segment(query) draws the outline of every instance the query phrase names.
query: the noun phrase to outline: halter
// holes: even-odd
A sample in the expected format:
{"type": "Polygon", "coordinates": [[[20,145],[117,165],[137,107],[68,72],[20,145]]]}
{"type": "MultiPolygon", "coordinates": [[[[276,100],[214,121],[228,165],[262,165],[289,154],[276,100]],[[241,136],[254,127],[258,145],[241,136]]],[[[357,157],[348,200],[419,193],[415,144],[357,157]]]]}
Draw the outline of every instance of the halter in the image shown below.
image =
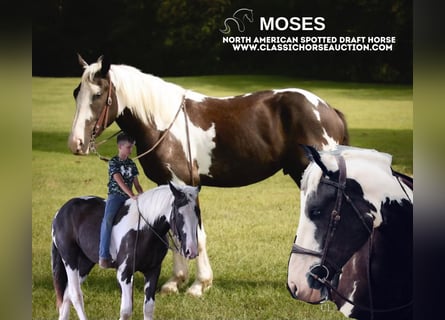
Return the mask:
{"type": "MultiPolygon", "coordinates": [[[[340,155],[336,155],[336,159],[339,170],[339,178],[338,182],[333,181],[323,176],[319,182],[334,186],[337,190],[335,206],[331,213],[327,234],[324,244],[323,251],[319,252],[302,247],[294,243],[292,247],[291,253],[311,255],[317,257],[321,257],[320,263],[315,265],[310,268],[309,273],[313,278],[337,294],[342,299],[360,309],[371,312],[371,320],[374,316],[374,312],[390,312],[403,309],[412,305],[412,301],[406,304],[397,307],[384,309],[377,309],[373,308],[371,284],[369,283],[369,292],[370,307],[362,306],[355,303],[346,297],[337,290],[336,285],[332,284],[332,281],[327,280],[329,277],[329,270],[326,263],[332,267],[335,271],[333,279],[342,272],[341,268],[328,260],[327,255],[328,250],[337,228],[338,223],[341,219],[341,208],[343,201],[343,197],[348,202],[370,236],[368,256],[367,271],[368,280],[370,280],[370,259],[372,248],[372,242],[373,230],[370,229],[360,211],[346,192],[346,174],[347,172],[344,158],[340,155]],[[314,273],[322,270],[322,275],[314,273]]],[[[320,302],[324,302],[328,297],[320,302]]]]}

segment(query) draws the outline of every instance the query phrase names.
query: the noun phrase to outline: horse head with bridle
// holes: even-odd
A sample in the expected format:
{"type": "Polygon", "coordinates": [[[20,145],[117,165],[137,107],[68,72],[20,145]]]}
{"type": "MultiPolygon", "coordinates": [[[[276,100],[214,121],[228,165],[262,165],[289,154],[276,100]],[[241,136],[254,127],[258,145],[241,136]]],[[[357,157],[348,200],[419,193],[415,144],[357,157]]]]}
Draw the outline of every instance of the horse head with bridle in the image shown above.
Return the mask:
{"type": "MultiPolygon", "coordinates": [[[[169,182],[169,186],[165,185],[149,190],[138,196],[137,200],[128,199],[115,218],[111,235],[110,252],[117,270],[116,277],[121,288],[121,300],[120,319],[130,319],[133,308],[133,276],[136,271],[143,272],[145,281],[144,288],[145,297],[143,306],[144,320],[153,319],[155,295],[162,262],[169,248],[188,259],[194,259],[198,254],[198,243],[197,234],[201,219],[199,208],[197,202],[199,187],[177,185],[169,182]],[[170,246],[168,236],[171,229],[171,242],[175,247],[170,246]]],[[[69,319],[70,303],[74,306],[79,319],[86,319],[81,285],[98,260],[100,228],[105,208],[105,200],[99,197],[90,196],[74,198],[65,203],[56,214],[52,224],[52,263],[53,279],[60,319],[69,319]]]]}
{"type": "Polygon", "coordinates": [[[339,146],[331,150],[320,152],[311,147],[303,146],[312,162],[304,172],[301,187],[301,211],[296,235],[289,261],[287,286],[293,298],[314,304],[323,302],[329,299],[335,302],[340,311],[348,317],[362,319],[410,319],[412,315],[412,289],[413,179],[391,169],[392,157],[388,154],[367,149],[339,146]]]}
{"type": "MultiPolygon", "coordinates": [[[[76,111],[68,143],[70,150],[75,154],[88,154],[91,149],[97,150],[95,140],[115,120],[121,129],[135,138],[138,158],[146,176],[157,184],[164,184],[171,180],[182,184],[227,187],[245,186],[266,179],[280,170],[289,175],[299,185],[302,172],[309,163],[299,144],[312,145],[320,149],[337,144],[348,144],[348,132],[343,114],[330,106],[322,99],[307,90],[293,88],[276,90],[266,90],[242,95],[219,98],[207,96],[181,87],[127,65],[113,65],[101,58],[89,65],[79,55],[79,61],[84,69],[80,84],[74,91],[76,111]]],[[[206,236],[203,228],[199,228],[199,255],[197,259],[197,278],[188,292],[199,297],[205,288],[211,285],[213,276],[206,250],[206,236]]],[[[177,292],[178,285],[184,282],[188,274],[186,261],[175,255],[174,274],[162,290],[177,292]]]]}

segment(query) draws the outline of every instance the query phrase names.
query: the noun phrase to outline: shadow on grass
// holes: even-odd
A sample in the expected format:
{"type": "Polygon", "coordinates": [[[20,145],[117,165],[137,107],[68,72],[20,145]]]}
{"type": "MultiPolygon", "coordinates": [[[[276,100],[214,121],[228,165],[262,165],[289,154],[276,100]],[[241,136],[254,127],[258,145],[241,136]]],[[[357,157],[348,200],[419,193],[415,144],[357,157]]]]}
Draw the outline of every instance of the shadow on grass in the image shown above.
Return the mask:
{"type": "Polygon", "coordinates": [[[32,149],[37,151],[66,153],[69,152],[67,144],[69,133],[65,132],[52,132],[32,131],[32,149]]]}
{"type": "MultiPolygon", "coordinates": [[[[82,285],[82,290],[96,290],[106,292],[113,292],[120,289],[119,285],[116,278],[116,272],[114,269],[110,269],[100,273],[96,272],[91,272],[87,277],[85,281],[82,285]]],[[[43,274],[33,275],[33,287],[45,290],[54,291],[53,283],[53,279],[51,275],[51,271],[49,267],[48,271],[43,274]]],[[[136,281],[139,290],[143,290],[143,280],[138,277],[136,281]]],[[[95,268],[99,268],[96,265],[95,268]]]]}
{"type": "MultiPolygon", "coordinates": [[[[72,154],[68,147],[68,142],[69,132],[54,132],[36,131],[32,131],[32,149],[36,151],[51,152],[61,153],[66,154],[72,154]]],[[[104,155],[114,155],[116,152],[116,146],[113,139],[113,141],[109,141],[101,146],[100,151],[104,153],[104,155]]],[[[98,138],[97,141],[107,138],[112,135],[115,131],[110,130],[107,134],[98,138]]]]}

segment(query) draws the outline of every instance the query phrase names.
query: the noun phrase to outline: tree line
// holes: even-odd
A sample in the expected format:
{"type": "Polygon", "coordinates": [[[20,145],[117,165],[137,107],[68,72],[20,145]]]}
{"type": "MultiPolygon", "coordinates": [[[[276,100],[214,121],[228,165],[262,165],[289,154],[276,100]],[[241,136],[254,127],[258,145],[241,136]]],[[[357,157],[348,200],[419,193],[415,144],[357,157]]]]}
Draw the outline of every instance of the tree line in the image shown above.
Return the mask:
{"type": "Polygon", "coordinates": [[[210,0],[57,0],[33,1],[33,76],[77,76],[81,73],[75,53],[79,53],[89,62],[95,61],[100,54],[106,54],[113,63],[123,63],[135,66],[146,72],[161,76],[173,76],[211,74],[277,74],[331,80],[412,83],[412,0],[336,0],[291,1],[277,0],[272,1],[210,0]],[[397,39],[391,51],[374,52],[362,51],[331,52],[321,51],[235,51],[232,46],[222,42],[224,22],[240,8],[252,8],[254,23],[244,20],[245,32],[241,33],[233,20],[227,20],[232,30],[228,36],[240,36],[261,37],[278,35],[283,37],[334,36],[360,37],[364,36],[393,37],[397,39]],[[260,17],[282,17],[278,26],[279,30],[259,30],[258,25],[260,17]],[[302,17],[323,17],[316,21],[318,30],[302,30],[302,17]],[[293,24],[294,28],[286,28],[286,21],[293,24]]]}

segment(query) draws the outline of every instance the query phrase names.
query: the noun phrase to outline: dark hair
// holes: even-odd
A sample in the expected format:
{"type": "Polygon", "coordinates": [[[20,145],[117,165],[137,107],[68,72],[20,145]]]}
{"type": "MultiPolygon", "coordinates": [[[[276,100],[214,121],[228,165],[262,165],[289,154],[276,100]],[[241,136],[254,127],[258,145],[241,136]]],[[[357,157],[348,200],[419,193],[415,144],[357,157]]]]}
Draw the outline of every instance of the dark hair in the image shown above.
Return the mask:
{"type": "Polygon", "coordinates": [[[117,137],[117,142],[118,144],[122,142],[126,142],[133,143],[135,142],[133,138],[131,136],[124,132],[120,133],[117,137]]]}

